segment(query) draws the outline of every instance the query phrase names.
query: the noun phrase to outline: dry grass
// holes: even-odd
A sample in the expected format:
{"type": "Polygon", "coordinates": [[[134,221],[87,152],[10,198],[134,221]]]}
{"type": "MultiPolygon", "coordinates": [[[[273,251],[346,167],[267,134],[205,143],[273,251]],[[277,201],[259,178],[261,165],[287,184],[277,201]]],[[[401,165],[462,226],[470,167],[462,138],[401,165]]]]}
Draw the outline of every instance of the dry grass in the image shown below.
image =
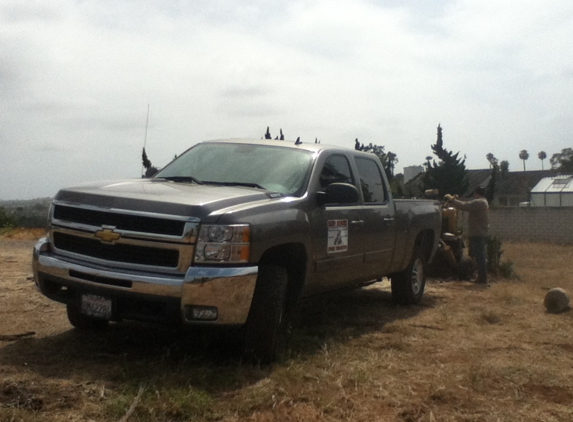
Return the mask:
{"type": "Polygon", "coordinates": [[[107,332],[85,335],[69,328],[62,307],[38,296],[13,261],[23,260],[17,251],[6,251],[0,240],[1,287],[0,335],[35,330],[35,338],[0,343],[0,421],[118,421],[133,407],[128,421],[573,421],[573,346],[572,313],[548,314],[543,307],[544,294],[552,287],[562,287],[571,294],[573,283],[569,265],[573,258],[573,246],[534,244],[504,244],[504,258],[513,261],[520,280],[497,279],[487,290],[470,283],[431,281],[421,306],[406,308],[392,305],[388,283],[359,290],[325,302],[315,302],[303,307],[301,320],[295,329],[288,354],[282,363],[267,368],[250,367],[237,360],[233,344],[226,335],[146,326],[129,323],[111,327],[107,332]]]}

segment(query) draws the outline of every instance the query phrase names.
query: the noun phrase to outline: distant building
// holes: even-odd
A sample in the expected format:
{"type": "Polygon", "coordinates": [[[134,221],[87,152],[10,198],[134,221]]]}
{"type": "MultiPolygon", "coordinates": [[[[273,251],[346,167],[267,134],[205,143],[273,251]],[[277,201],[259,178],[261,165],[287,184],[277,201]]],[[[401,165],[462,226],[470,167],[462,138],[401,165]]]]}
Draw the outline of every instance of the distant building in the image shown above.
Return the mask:
{"type": "Polygon", "coordinates": [[[504,175],[499,174],[495,187],[493,206],[519,206],[521,203],[530,201],[530,194],[539,181],[546,177],[554,176],[556,171],[550,170],[536,170],[532,171],[523,171],[509,172],[504,175]]]}
{"type": "Polygon", "coordinates": [[[404,181],[402,182],[406,183],[411,180],[415,178],[418,174],[423,173],[424,169],[423,166],[407,166],[409,167],[404,167],[404,181]]]}
{"type": "Polygon", "coordinates": [[[558,207],[573,206],[573,175],[559,175],[561,176],[547,177],[540,180],[531,191],[530,198],[530,206],[549,206],[558,207]]]}
{"type": "MultiPolygon", "coordinates": [[[[522,203],[530,201],[530,195],[534,187],[544,178],[555,176],[555,171],[551,170],[538,170],[534,171],[525,171],[509,172],[504,174],[498,173],[495,185],[493,200],[491,206],[518,206],[522,203]]],[[[467,170],[468,184],[468,190],[461,196],[468,198],[472,196],[477,186],[487,188],[490,182],[492,171],[491,169],[467,170]]],[[[405,197],[423,197],[423,191],[422,174],[419,174],[404,184],[403,192],[405,197]]],[[[440,193],[441,196],[446,193],[440,193]]]]}

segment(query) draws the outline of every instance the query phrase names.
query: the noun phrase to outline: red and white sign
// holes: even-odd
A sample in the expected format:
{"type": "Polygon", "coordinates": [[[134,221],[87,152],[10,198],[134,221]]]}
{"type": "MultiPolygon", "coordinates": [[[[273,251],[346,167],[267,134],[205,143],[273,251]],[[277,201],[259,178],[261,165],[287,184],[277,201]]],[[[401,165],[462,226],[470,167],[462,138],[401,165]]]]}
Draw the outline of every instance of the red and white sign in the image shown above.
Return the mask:
{"type": "Polygon", "coordinates": [[[327,253],[337,253],[346,252],[348,249],[348,220],[327,220],[328,228],[328,234],[327,253]]]}

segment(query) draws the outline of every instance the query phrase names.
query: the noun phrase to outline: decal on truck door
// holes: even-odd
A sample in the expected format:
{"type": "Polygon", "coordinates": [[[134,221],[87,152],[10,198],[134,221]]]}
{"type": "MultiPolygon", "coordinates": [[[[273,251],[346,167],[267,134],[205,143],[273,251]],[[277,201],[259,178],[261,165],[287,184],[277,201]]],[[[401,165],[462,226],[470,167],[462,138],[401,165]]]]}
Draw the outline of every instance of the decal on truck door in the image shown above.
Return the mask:
{"type": "Polygon", "coordinates": [[[327,253],[335,253],[346,252],[348,249],[348,220],[327,220],[328,228],[328,234],[327,253]]]}

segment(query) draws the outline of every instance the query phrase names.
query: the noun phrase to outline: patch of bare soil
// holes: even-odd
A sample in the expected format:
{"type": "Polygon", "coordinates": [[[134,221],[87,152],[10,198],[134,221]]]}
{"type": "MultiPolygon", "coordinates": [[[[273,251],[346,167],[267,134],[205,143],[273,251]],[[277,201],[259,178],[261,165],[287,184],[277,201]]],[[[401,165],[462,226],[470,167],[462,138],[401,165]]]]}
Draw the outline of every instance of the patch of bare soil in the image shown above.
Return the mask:
{"type": "Polygon", "coordinates": [[[15,228],[1,235],[0,236],[0,240],[36,240],[44,237],[46,233],[46,229],[36,228],[15,228]]]}
{"type": "MultiPolygon", "coordinates": [[[[32,275],[31,260],[33,247],[37,240],[44,235],[44,230],[30,230],[18,229],[0,237],[0,421],[58,420],[60,414],[73,414],[83,407],[83,402],[90,397],[98,397],[99,393],[89,382],[74,379],[70,371],[72,367],[65,351],[50,346],[50,342],[69,331],[70,327],[62,305],[47,299],[36,290],[32,275]],[[45,419],[38,415],[47,415],[45,419]]],[[[71,420],[85,420],[79,416],[71,420]]]]}

